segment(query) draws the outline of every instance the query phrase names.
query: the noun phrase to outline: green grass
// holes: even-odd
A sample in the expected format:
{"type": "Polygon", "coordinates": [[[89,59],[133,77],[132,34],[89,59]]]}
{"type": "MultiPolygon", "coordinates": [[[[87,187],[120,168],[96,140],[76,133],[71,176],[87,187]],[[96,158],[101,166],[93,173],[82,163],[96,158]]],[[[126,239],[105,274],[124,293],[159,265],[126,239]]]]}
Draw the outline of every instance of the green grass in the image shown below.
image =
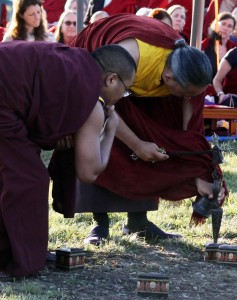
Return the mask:
{"type": "MultiPolygon", "coordinates": [[[[198,226],[190,226],[190,219],[192,212],[192,201],[195,199],[186,199],[182,201],[176,202],[161,200],[158,211],[148,212],[148,218],[164,230],[171,232],[177,232],[183,235],[186,243],[194,246],[200,248],[206,243],[207,239],[212,239],[211,234],[211,218],[208,219],[205,224],[198,226]]],[[[88,213],[80,214],[76,214],[75,219],[64,219],[61,215],[56,213],[50,207],[50,218],[49,247],[53,249],[63,246],[74,247],[79,247],[83,246],[83,240],[87,235],[93,223],[92,214],[88,213]]],[[[232,149],[224,154],[225,161],[221,166],[230,192],[228,200],[226,200],[223,208],[224,212],[220,234],[226,239],[237,237],[236,225],[237,217],[237,208],[236,204],[237,194],[237,157],[235,153],[237,153],[237,146],[236,142],[222,144],[221,147],[231,147],[232,149]]],[[[111,224],[110,229],[110,240],[103,249],[111,250],[111,248],[120,251],[124,250],[128,247],[135,247],[128,243],[124,237],[121,237],[121,229],[122,225],[126,220],[126,213],[110,213],[111,224]]]]}
{"type": "MultiPolygon", "coordinates": [[[[167,251],[177,249],[180,256],[187,257],[201,257],[201,252],[205,244],[212,241],[212,231],[211,218],[207,219],[206,223],[200,226],[190,226],[190,219],[192,212],[192,201],[195,199],[187,199],[177,202],[173,202],[161,200],[158,211],[148,212],[148,218],[164,230],[168,232],[177,232],[183,235],[183,239],[179,241],[159,241],[159,244],[153,246],[163,257],[168,257],[167,251]]],[[[63,216],[53,211],[51,205],[53,199],[49,199],[49,249],[54,249],[62,247],[84,247],[83,240],[87,235],[93,223],[92,214],[88,213],[82,214],[76,214],[75,218],[71,219],[64,219],[63,216]]],[[[133,257],[145,254],[143,250],[150,247],[145,241],[137,239],[135,235],[127,236],[121,236],[121,228],[126,219],[126,213],[111,213],[110,239],[101,246],[97,248],[90,245],[86,246],[86,250],[96,256],[96,266],[105,266],[107,263],[106,257],[113,255],[122,257],[128,255],[133,257]]],[[[230,145],[233,149],[225,154],[225,162],[221,166],[224,176],[229,188],[229,198],[223,206],[224,212],[223,216],[219,242],[222,243],[237,244],[237,207],[236,203],[237,197],[237,146],[234,141],[230,145]]],[[[71,299],[69,292],[59,288],[54,288],[52,280],[52,288],[45,290],[42,281],[24,281],[21,283],[15,282],[14,285],[0,284],[0,300],[21,300],[54,299],[67,300],[71,299]]],[[[66,276],[63,280],[64,285],[69,286],[78,286],[73,276],[66,276]]],[[[51,152],[47,153],[43,153],[43,158],[47,165],[51,152]]],[[[136,264],[130,266],[130,270],[137,271],[136,264]]],[[[81,279],[80,283],[82,287],[89,284],[81,279]]],[[[88,265],[87,270],[92,270],[94,265],[88,265]]],[[[46,281],[55,279],[46,276],[46,281]]],[[[153,269],[152,265],[147,267],[153,269]]],[[[222,143],[222,147],[227,145],[222,143]]]]}

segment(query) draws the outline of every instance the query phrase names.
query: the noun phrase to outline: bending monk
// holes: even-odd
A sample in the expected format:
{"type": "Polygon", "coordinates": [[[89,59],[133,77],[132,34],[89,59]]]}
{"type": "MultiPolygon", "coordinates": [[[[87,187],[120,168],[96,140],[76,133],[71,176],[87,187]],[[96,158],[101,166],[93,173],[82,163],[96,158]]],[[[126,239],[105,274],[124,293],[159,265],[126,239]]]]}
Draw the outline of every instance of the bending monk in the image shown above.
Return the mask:
{"type": "Polygon", "coordinates": [[[118,118],[112,106],[125,92],[121,77],[128,88],[132,83],[135,75],[136,65],[130,54],[123,48],[117,45],[111,45],[99,48],[91,54],[84,49],[72,48],[61,44],[36,42],[31,43],[23,42],[0,43],[0,162],[1,184],[0,213],[0,281],[12,280],[16,276],[26,276],[34,274],[45,266],[48,240],[48,198],[49,176],[47,170],[40,158],[40,149],[53,149],[59,139],[72,134],[75,151],[75,169],[80,179],[87,182],[93,182],[107,165],[114,137],[118,124],[118,118]],[[97,100],[102,95],[107,99],[106,106],[107,121],[104,125],[105,116],[102,102],[97,100]],[[106,66],[111,72],[104,72],[100,65],[106,66]]]}
{"type": "MultiPolygon", "coordinates": [[[[113,145],[110,160],[105,172],[101,174],[93,185],[87,185],[77,182],[77,195],[70,194],[57,175],[67,162],[63,160],[65,153],[57,153],[55,160],[55,172],[51,169],[54,182],[54,208],[58,211],[64,212],[65,216],[73,216],[73,212],[92,212],[97,225],[92,229],[86,242],[98,244],[102,238],[107,238],[109,234],[109,221],[107,212],[128,211],[127,232],[140,232],[140,236],[160,238],[169,238],[174,236],[166,233],[147,220],[146,211],[156,209],[159,197],[169,200],[179,200],[194,196],[207,195],[212,198],[212,173],[213,167],[211,155],[169,157],[168,153],[179,151],[207,150],[211,149],[203,134],[203,119],[202,114],[205,89],[211,81],[211,68],[208,58],[200,51],[187,45],[173,29],[164,23],[146,17],[123,14],[107,18],[90,25],[75,37],[70,46],[83,47],[91,51],[102,45],[116,43],[125,48],[133,57],[137,65],[137,73],[133,84],[130,89],[131,95],[123,99],[115,106],[120,118],[119,128],[116,133],[116,139],[113,145]],[[165,149],[167,153],[162,153],[161,148],[165,149]],[[66,198],[62,197],[64,191],[66,198]]],[[[224,189],[220,190],[219,201],[224,199],[224,189]]]]}

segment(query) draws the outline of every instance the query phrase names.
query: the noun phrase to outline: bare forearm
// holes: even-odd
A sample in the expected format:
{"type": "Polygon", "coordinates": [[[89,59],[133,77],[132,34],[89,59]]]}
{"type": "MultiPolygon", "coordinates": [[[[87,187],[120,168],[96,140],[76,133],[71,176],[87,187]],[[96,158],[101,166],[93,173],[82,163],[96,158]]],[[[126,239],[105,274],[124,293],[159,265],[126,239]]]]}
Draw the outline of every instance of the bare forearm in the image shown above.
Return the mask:
{"type": "Polygon", "coordinates": [[[111,150],[113,143],[116,129],[112,130],[112,129],[103,134],[101,140],[100,147],[101,163],[100,167],[100,171],[99,173],[103,171],[106,167],[108,163],[111,151],[111,150]]]}
{"type": "Polygon", "coordinates": [[[102,127],[104,122],[104,113],[102,109],[100,104],[95,106],[95,107],[86,123],[81,127],[75,135],[75,146],[76,168],[77,174],[80,179],[85,182],[90,183],[94,182],[96,179],[105,168],[108,162],[110,153],[116,130],[117,129],[119,120],[117,116],[112,107],[108,109],[109,116],[103,128],[102,135],[101,134],[102,127]]]}
{"type": "Polygon", "coordinates": [[[223,87],[222,89],[222,84],[219,80],[214,78],[213,83],[214,88],[217,94],[222,91],[223,87]]]}

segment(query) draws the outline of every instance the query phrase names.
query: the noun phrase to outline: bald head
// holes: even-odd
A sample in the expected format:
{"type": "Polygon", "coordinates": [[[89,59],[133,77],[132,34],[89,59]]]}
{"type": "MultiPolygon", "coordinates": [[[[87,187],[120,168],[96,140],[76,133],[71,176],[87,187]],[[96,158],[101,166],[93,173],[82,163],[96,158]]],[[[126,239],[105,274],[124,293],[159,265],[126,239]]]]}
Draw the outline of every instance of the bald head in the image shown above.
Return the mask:
{"type": "Polygon", "coordinates": [[[94,22],[103,18],[109,17],[109,14],[107,12],[103,11],[98,11],[96,12],[91,16],[90,23],[94,23],[94,22]]]}

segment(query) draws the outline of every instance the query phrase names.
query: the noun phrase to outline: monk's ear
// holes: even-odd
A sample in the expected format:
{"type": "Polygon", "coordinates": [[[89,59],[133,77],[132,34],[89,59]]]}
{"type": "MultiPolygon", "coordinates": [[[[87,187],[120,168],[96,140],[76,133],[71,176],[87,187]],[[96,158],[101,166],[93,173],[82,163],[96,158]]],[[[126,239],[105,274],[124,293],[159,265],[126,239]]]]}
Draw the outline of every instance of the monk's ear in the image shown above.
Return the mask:
{"type": "Polygon", "coordinates": [[[166,74],[164,75],[166,80],[167,81],[171,81],[169,80],[173,79],[173,75],[171,74],[166,74]]]}
{"type": "Polygon", "coordinates": [[[118,78],[116,73],[110,73],[112,74],[108,74],[105,78],[105,85],[108,87],[113,87],[116,83],[117,85],[117,82],[118,78]]]}

